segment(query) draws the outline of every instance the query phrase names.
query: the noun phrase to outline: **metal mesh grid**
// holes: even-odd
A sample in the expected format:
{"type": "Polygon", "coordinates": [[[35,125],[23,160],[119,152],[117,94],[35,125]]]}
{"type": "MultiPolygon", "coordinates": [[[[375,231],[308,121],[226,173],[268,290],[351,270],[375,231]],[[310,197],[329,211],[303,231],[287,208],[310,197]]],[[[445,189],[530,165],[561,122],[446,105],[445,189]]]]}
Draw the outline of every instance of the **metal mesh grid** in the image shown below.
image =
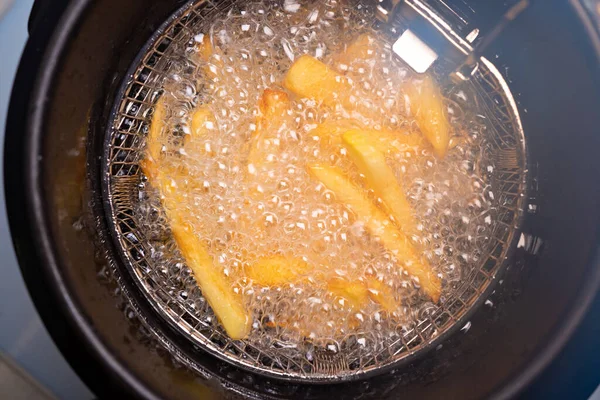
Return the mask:
{"type": "MultiPolygon", "coordinates": [[[[350,377],[361,375],[402,360],[425,348],[464,320],[468,312],[480,302],[503,264],[515,235],[524,199],[525,181],[525,160],[523,136],[516,108],[501,76],[492,64],[484,60],[470,82],[479,95],[480,106],[492,123],[493,131],[489,155],[495,162],[497,170],[491,182],[492,190],[500,195],[497,202],[500,209],[489,246],[481,257],[477,268],[473,268],[450,297],[443,304],[430,306],[420,310],[418,321],[411,329],[400,332],[386,347],[365,357],[358,346],[340,344],[345,353],[332,354],[316,348],[313,358],[309,359],[273,342],[261,346],[243,341],[231,340],[220,327],[200,292],[188,294],[200,300],[192,302],[168,290],[169,285],[150,256],[149,240],[136,218],[134,205],[140,191],[139,186],[144,179],[139,164],[144,152],[144,140],[151,120],[152,108],[158,97],[170,65],[169,50],[173,43],[187,43],[195,34],[193,27],[235,3],[231,1],[220,2],[200,1],[192,4],[157,37],[142,57],[118,104],[116,116],[108,136],[105,162],[108,167],[106,191],[116,239],[124,255],[125,261],[136,281],[157,311],[174,326],[186,334],[193,343],[225,360],[268,375],[299,379],[317,380],[343,376],[350,377]]],[[[186,269],[182,267],[182,279],[193,279],[186,269]]]]}

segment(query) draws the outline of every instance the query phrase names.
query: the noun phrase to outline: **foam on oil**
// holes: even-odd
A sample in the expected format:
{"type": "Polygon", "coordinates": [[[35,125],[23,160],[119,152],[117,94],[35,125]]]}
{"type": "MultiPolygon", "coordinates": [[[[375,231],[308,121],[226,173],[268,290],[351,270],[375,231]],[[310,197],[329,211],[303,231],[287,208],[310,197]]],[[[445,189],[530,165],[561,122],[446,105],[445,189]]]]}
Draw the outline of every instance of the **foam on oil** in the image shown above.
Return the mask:
{"type": "MultiPolygon", "coordinates": [[[[413,77],[408,68],[395,61],[390,47],[371,29],[372,9],[336,1],[302,2],[287,0],[283,2],[245,2],[220,15],[209,24],[199,25],[195,37],[186,47],[172,46],[176,61],[164,86],[168,109],[166,123],[174,132],[164,144],[167,162],[184,167],[186,185],[180,188],[191,226],[205,242],[217,267],[235,283],[234,290],[242,294],[255,319],[248,341],[261,343],[267,338],[293,347],[304,346],[306,336],[327,345],[329,351],[340,351],[344,339],[351,334],[366,351],[375,351],[410,326],[430,303],[418,290],[418,284],[404,272],[402,265],[371,236],[334,194],[307,173],[306,165],[314,161],[339,166],[361,184],[365,183],[342,146],[325,146],[311,131],[322,122],[351,117],[374,129],[387,129],[419,132],[408,110],[402,89],[413,77]],[[265,89],[282,89],[281,83],[292,62],[304,53],[314,56],[352,79],[358,112],[324,107],[310,100],[291,97],[288,123],[276,133],[277,151],[267,155],[269,168],[248,179],[249,140],[256,129],[259,99],[265,89]],[[383,314],[376,302],[368,301],[358,309],[326,291],[325,283],[314,278],[310,284],[263,288],[244,278],[245,269],[262,256],[278,255],[301,258],[318,270],[359,281],[373,276],[390,288],[401,307],[391,316],[383,314]],[[367,32],[378,40],[373,57],[344,64],[336,61],[336,55],[359,35],[367,32]],[[183,148],[182,143],[189,139],[191,112],[200,104],[207,104],[216,118],[208,136],[183,148]],[[196,47],[208,36],[216,51],[206,60],[197,57],[196,47]]],[[[419,225],[414,240],[423,250],[424,255],[443,281],[442,300],[480,260],[492,236],[494,197],[488,182],[494,167],[486,157],[486,122],[473,105],[472,94],[464,87],[445,87],[445,93],[455,146],[442,161],[426,150],[419,154],[409,152],[389,155],[388,162],[403,185],[419,225]]],[[[171,237],[158,193],[147,183],[142,183],[137,211],[141,226],[152,238],[152,255],[168,293],[187,304],[191,310],[204,308],[204,301],[171,237]]]]}

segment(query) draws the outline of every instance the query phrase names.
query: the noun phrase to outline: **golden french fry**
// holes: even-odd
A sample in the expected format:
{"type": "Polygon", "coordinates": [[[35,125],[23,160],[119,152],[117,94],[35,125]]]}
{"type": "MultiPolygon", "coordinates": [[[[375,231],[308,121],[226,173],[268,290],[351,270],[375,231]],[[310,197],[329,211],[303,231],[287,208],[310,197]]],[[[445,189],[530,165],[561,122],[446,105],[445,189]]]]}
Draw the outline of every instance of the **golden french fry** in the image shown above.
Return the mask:
{"type": "Polygon", "coordinates": [[[146,148],[147,156],[154,162],[158,162],[162,148],[162,144],[160,140],[161,137],[165,128],[166,108],[164,102],[164,98],[162,95],[156,102],[152,116],[152,121],[149,130],[146,142],[146,148]]]}
{"type": "Polygon", "coordinates": [[[347,131],[353,129],[361,129],[362,125],[357,120],[349,119],[343,119],[339,120],[328,120],[318,125],[308,133],[311,135],[319,137],[323,143],[335,145],[342,143],[341,138],[342,134],[347,131]]]}
{"type": "MultiPolygon", "coordinates": [[[[214,155],[206,144],[209,139],[214,136],[218,128],[216,119],[208,104],[203,104],[197,106],[192,113],[191,119],[189,125],[189,134],[184,136],[183,147],[185,154],[193,157],[199,155],[203,157],[214,155]]],[[[180,165],[179,169],[187,169],[187,165],[180,165]]]]}
{"type": "Polygon", "coordinates": [[[204,65],[202,69],[205,78],[214,81],[218,74],[218,70],[222,68],[224,64],[220,54],[212,45],[209,35],[203,34],[202,40],[196,43],[195,46],[196,55],[197,59],[207,64],[204,65]]]}
{"type": "Polygon", "coordinates": [[[191,130],[190,134],[193,139],[201,138],[205,138],[210,130],[215,128],[216,123],[214,115],[208,106],[209,105],[200,105],[195,110],[192,115],[190,126],[191,130]]]}
{"type": "Polygon", "coordinates": [[[365,60],[375,56],[375,40],[370,34],[361,34],[357,39],[347,46],[345,50],[333,56],[333,62],[336,64],[343,64],[347,66],[357,60],[365,60]]]}
{"type": "Polygon", "coordinates": [[[424,140],[423,136],[417,133],[409,132],[385,130],[387,129],[380,130],[364,129],[364,133],[375,138],[374,143],[380,151],[385,152],[389,151],[398,153],[407,152],[418,152],[424,148],[428,147],[428,143],[424,140]]]}
{"type": "Polygon", "coordinates": [[[335,296],[343,298],[353,309],[358,310],[365,306],[369,298],[368,290],[364,283],[357,281],[352,281],[341,278],[333,278],[327,282],[327,290],[335,296]]]}
{"type": "Polygon", "coordinates": [[[394,131],[386,129],[378,130],[365,128],[359,121],[352,119],[341,119],[339,120],[328,120],[316,126],[309,134],[319,137],[323,143],[333,145],[342,144],[342,136],[346,131],[359,129],[369,136],[371,143],[381,151],[385,153],[389,151],[393,153],[399,153],[408,151],[417,152],[428,145],[421,134],[413,133],[408,133],[401,131],[394,131]]]}
{"type": "Polygon", "coordinates": [[[208,302],[229,336],[234,339],[242,339],[250,332],[252,318],[246,309],[242,298],[232,290],[232,282],[222,273],[218,271],[204,244],[188,222],[193,218],[182,204],[184,200],[177,186],[185,186],[185,184],[179,185],[174,169],[161,165],[161,156],[160,151],[162,145],[160,140],[166,129],[164,122],[165,111],[163,97],[157,102],[152,122],[147,139],[147,159],[142,164],[143,171],[148,177],[150,183],[160,191],[164,208],[174,237],[179,248],[203,293],[208,302]]]}
{"type": "Polygon", "coordinates": [[[374,278],[367,279],[368,293],[371,300],[379,304],[382,308],[382,310],[390,314],[396,312],[400,309],[401,303],[396,299],[392,290],[389,286],[378,280],[374,278]]]}
{"type": "Polygon", "coordinates": [[[350,97],[351,86],[345,77],[338,74],[323,63],[315,58],[308,55],[303,55],[295,61],[286,75],[284,82],[284,86],[289,90],[300,97],[311,98],[328,106],[333,107],[338,103],[347,108],[351,108],[350,97]]]}
{"type": "Polygon", "coordinates": [[[351,182],[338,167],[313,165],[309,167],[310,173],[336,195],[338,199],[354,212],[358,220],[362,221],[369,232],[380,240],[383,246],[389,251],[400,261],[404,262],[404,267],[409,274],[417,279],[424,292],[430,296],[434,302],[438,302],[441,291],[441,280],[420,256],[410,242],[372,202],[362,193],[361,189],[351,182]]]}
{"type": "Polygon", "coordinates": [[[407,94],[410,101],[410,109],[411,113],[415,118],[420,129],[425,137],[433,147],[435,155],[443,159],[448,149],[450,138],[450,125],[444,110],[443,98],[439,89],[436,84],[430,76],[426,76],[419,85],[412,83],[408,85],[407,94]]]}
{"type": "Polygon", "coordinates": [[[411,234],[415,233],[416,229],[416,225],[411,207],[404,193],[402,186],[397,180],[392,170],[387,163],[384,154],[377,147],[372,144],[373,140],[369,135],[360,130],[350,130],[343,134],[342,139],[348,150],[351,157],[361,173],[365,176],[368,185],[374,190],[376,195],[380,197],[389,213],[391,214],[404,233],[411,234]]]}
{"type": "Polygon", "coordinates": [[[216,271],[214,262],[208,253],[203,243],[188,224],[184,222],[185,214],[181,214],[176,211],[167,211],[171,229],[180,250],[191,270],[205,297],[227,333],[233,339],[243,339],[249,333],[252,321],[243,303],[241,296],[232,291],[232,282],[220,271],[216,271]]]}
{"type": "Polygon", "coordinates": [[[277,152],[278,148],[277,134],[280,129],[284,128],[284,124],[288,124],[291,117],[287,114],[291,105],[287,93],[277,90],[266,89],[259,101],[259,109],[260,113],[257,119],[257,130],[253,134],[251,140],[250,152],[248,158],[248,164],[249,172],[254,175],[263,167],[268,163],[267,156],[277,152]]]}
{"type": "Polygon", "coordinates": [[[259,101],[259,109],[261,113],[259,117],[259,123],[263,125],[277,125],[280,120],[285,118],[290,107],[290,102],[287,93],[279,90],[269,89],[265,89],[261,98],[259,101]]]}
{"type": "Polygon", "coordinates": [[[256,284],[263,286],[281,286],[292,283],[297,283],[305,279],[312,270],[311,266],[301,259],[281,256],[274,256],[270,257],[263,257],[246,269],[246,276],[256,284]]]}
{"type": "Polygon", "coordinates": [[[216,120],[209,106],[205,104],[199,106],[193,111],[190,123],[190,133],[189,137],[186,137],[185,144],[187,146],[192,143],[197,143],[208,138],[211,130],[217,129],[216,120]]]}
{"type": "Polygon", "coordinates": [[[206,61],[214,54],[214,50],[212,44],[211,44],[209,35],[203,33],[201,41],[195,43],[195,50],[198,57],[203,60],[206,61]]]}

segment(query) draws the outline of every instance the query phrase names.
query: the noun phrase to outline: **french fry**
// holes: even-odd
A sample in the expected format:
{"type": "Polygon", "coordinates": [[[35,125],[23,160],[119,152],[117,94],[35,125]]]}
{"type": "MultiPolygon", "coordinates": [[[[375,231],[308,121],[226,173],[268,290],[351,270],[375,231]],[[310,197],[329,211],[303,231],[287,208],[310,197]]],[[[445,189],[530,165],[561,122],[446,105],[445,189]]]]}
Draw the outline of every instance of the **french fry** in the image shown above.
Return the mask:
{"type": "Polygon", "coordinates": [[[391,314],[399,310],[400,306],[400,302],[396,300],[391,288],[373,277],[368,277],[365,282],[357,281],[352,281],[342,278],[333,278],[327,284],[327,288],[330,294],[342,298],[355,310],[359,310],[367,304],[369,299],[380,305],[382,310],[391,314]]]}
{"type": "Polygon", "coordinates": [[[194,46],[197,56],[204,61],[206,61],[214,54],[214,50],[210,40],[210,38],[207,34],[203,34],[201,40],[195,43],[195,46],[194,46]]]}
{"type": "Polygon", "coordinates": [[[432,298],[434,302],[438,302],[441,291],[441,280],[422,259],[409,241],[370,200],[362,193],[361,189],[349,181],[342,171],[338,167],[311,165],[308,171],[336,195],[338,199],[354,212],[358,220],[362,221],[369,232],[380,240],[383,246],[389,251],[400,261],[404,262],[404,267],[409,274],[417,279],[424,292],[432,298]]]}
{"type": "Polygon", "coordinates": [[[152,120],[147,138],[146,146],[148,158],[153,162],[158,162],[162,147],[160,140],[161,137],[165,128],[166,108],[164,102],[164,97],[161,96],[156,102],[152,116],[152,120]]]}
{"type": "Polygon", "coordinates": [[[412,83],[408,85],[407,93],[410,103],[410,109],[411,113],[415,118],[420,129],[425,137],[433,147],[435,155],[443,159],[448,149],[450,138],[450,125],[444,110],[443,98],[439,89],[431,77],[426,76],[419,86],[412,83]]]}
{"type": "Polygon", "coordinates": [[[301,259],[281,256],[274,256],[270,257],[263,257],[246,269],[246,276],[256,284],[267,287],[276,286],[281,286],[292,283],[298,283],[306,279],[308,274],[312,271],[311,266],[301,259]]]}
{"type": "Polygon", "coordinates": [[[416,230],[416,224],[410,204],[406,198],[402,186],[397,180],[392,170],[387,163],[383,152],[373,145],[371,137],[361,130],[350,130],[343,134],[342,139],[351,157],[361,173],[365,176],[368,185],[374,190],[376,195],[382,200],[386,208],[405,234],[414,234],[416,230]]]}
{"type": "Polygon", "coordinates": [[[209,105],[199,105],[195,110],[192,115],[190,124],[191,132],[191,136],[194,140],[206,138],[210,130],[215,129],[216,122],[214,115],[208,106],[209,105]]]}
{"type": "Polygon", "coordinates": [[[359,121],[352,119],[342,119],[338,120],[328,120],[318,125],[308,133],[310,134],[319,137],[323,143],[334,145],[342,144],[342,135],[347,131],[359,129],[369,136],[371,143],[384,153],[390,152],[395,153],[400,153],[409,151],[413,152],[417,152],[429,145],[421,135],[416,133],[407,133],[400,131],[394,131],[386,129],[378,130],[365,128],[359,121]]]}
{"type": "Polygon", "coordinates": [[[264,130],[270,125],[278,125],[280,121],[286,118],[289,109],[291,105],[287,93],[279,90],[269,89],[265,89],[263,95],[259,101],[259,109],[261,113],[258,121],[264,130]]]}
{"type": "Polygon", "coordinates": [[[373,277],[367,280],[368,294],[371,300],[380,305],[383,311],[392,314],[399,310],[401,305],[400,301],[396,300],[391,288],[373,277]]]}
{"type": "Polygon", "coordinates": [[[315,58],[308,55],[303,55],[295,61],[286,75],[284,82],[284,86],[293,93],[301,97],[313,99],[326,105],[332,107],[339,104],[347,108],[352,108],[350,97],[351,86],[345,77],[340,75],[323,63],[315,58]]]}
{"type": "Polygon", "coordinates": [[[419,152],[423,149],[429,146],[423,137],[423,136],[417,133],[409,132],[387,130],[385,129],[381,130],[365,129],[364,133],[375,138],[374,143],[380,151],[385,153],[389,151],[393,153],[414,152],[412,153],[419,152]]]}
{"type": "Polygon", "coordinates": [[[260,113],[257,118],[256,129],[252,136],[250,150],[248,158],[248,168],[250,173],[254,175],[264,167],[268,162],[267,158],[268,154],[276,153],[278,149],[277,140],[277,134],[280,129],[284,129],[290,121],[290,117],[288,111],[291,105],[287,93],[277,90],[266,89],[259,101],[259,109],[260,113]]]}
{"type": "Polygon", "coordinates": [[[218,50],[213,47],[209,35],[203,34],[201,41],[195,43],[196,59],[206,64],[202,68],[205,78],[214,82],[218,75],[218,71],[223,68],[224,65],[222,57],[218,50]]]}
{"type": "Polygon", "coordinates": [[[375,40],[370,34],[362,34],[344,49],[345,50],[333,56],[333,62],[336,64],[340,64],[348,66],[353,62],[357,60],[366,60],[375,56],[375,40]]]}
{"type": "Polygon", "coordinates": [[[180,193],[181,186],[185,186],[185,182],[178,182],[177,175],[173,174],[175,170],[167,166],[161,165],[161,152],[162,145],[160,140],[166,129],[164,124],[165,110],[164,101],[162,97],[157,102],[147,140],[147,159],[142,164],[143,171],[148,177],[150,183],[160,191],[164,208],[174,237],[179,248],[203,293],[208,302],[227,333],[233,339],[242,339],[250,332],[252,318],[246,309],[241,295],[234,293],[232,289],[232,282],[217,269],[202,241],[196,234],[189,222],[193,218],[182,205],[183,199],[180,193]]]}
{"type": "Polygon", "coordinates": [[[369,298],[368,290],[365,284],[359,281],[352,281],[341,278],[333,278],[327,282],[327,290],[335,296],[343,298],[353,309],[358,310],[365,306],[369,298]]]}
{"type": "Polygon", "coordinates": [[[190,135],[185,137],[185,146],[187,147],[193,143],[198,143],[208,138],[211,131],[217,128],[216,119],[209,106],[205,104],[199,106],[193,111],[190,123],[190,135]]]}
{"type": "Polygon", "coordinates": [[[178,213],[176,208],[166,212],[173,234],[180,250],[191,270],[205,297],[227,333],[233,339],[242,339],[248,335],[251,327],[251,319],[240,296],[232,291],[232,284],[222,272],[215,270],[214,262],[208,253],[203,243],[190,227],[184,222],[186,217],[185,213],[178,213]]]}
{"type": "MultiPolygon", "coordinates": [[[[214,155],[214,153],[211,153],[210,146],[207,148],[207,141],[217,133],[218,127],[216,119],[208,104],[201,104],[194,109],[189,124],[189,134],[184,136],[183,147],[186,155],[194,157],[196,156],[207,157],[214,155]]],[[[186,169],[187,165],[180,165],[179,168],[186,169]]]]}
{"type": "Polygon", "coordinates": [[[341,119],[339,120],[327,120],[317,126],[308,133],[311,135],[319,137],[322,142],[333,145],[342,144],[341,137],[345,131],[353,129],[362,129],[362,124],[356,120],[350,119],[341,119]]]}

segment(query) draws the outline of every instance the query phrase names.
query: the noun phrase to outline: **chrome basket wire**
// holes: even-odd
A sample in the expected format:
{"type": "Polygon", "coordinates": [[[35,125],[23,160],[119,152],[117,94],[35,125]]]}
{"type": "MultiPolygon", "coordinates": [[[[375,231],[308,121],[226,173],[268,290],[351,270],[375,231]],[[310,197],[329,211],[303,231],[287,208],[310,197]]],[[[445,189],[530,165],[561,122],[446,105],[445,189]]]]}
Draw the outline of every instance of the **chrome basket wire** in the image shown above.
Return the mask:
{"type": "MultiPolygon", "coordinates": [[[[135,205],[145,178],[139,164],[144,154],[144,144],[154,105],[160,95],[173,55],[171,51],[175,43],[188,43],[198,32],[198,28],[216,14],[236,4],[233,0],[220,1],[192,1],[177,12],[159,31],[142,52],[115,104],[112,121],[107,132],[104,155],[105,176],[103,194],[113,236],[128,271],[156,311],[175,328],[186,335],[193,344],[227,362],[264,375],[298,381],[312,382],[325,381],[333,377],[349,379],[370,375],[409,360],[435,346],[447,336],[464,325],[473,311],[486,299],[504,266],[511,250],[515,246],[524,203],[527,177],[525,142],[517,108],[506,83],[492,63],[484,58],[469,84],[477,92],[481,107],[492,122],[493,132],[490,151],[497,170],[490,184],[497,197],[498,216],[494,223],[494,233],[477,266],[466,275],[452,295],[441,304],[429,306],[422,310],[415,324],[377,352],[365,357],[350,340],[340,346],[345,350],[334,354],[316,347],[312,358],[274,342],[260,343],[230,339],[218,324],[209,306],[202,298],[199,289],[185,298],[172,291],[173,284],[162,275],[156,261],[150,257],[150,239],[136,216],[135,205]]],[[[186,267],[182,269],[181,280],[194,282],[186,267]]]]}

